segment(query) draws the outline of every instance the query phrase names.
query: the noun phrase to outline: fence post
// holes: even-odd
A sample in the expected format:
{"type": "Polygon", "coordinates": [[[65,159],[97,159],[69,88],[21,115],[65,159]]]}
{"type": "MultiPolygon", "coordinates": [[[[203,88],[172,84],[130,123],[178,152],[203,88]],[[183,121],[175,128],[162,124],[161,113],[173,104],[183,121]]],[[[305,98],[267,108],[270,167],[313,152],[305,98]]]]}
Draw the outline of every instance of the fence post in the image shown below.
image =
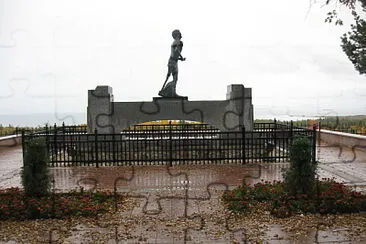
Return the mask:
{"type": "Polygon", "coordinates": [[[316,161],[316,125],[313,125],[312,138],[312,162],[315,163],[316,161]]]}
{"type": "Polygon", "coordinates": [[[169,123],[169,158],[170,168],[172,165],[173,157],[172,159],[173,154],[172,143],[173,145],[172,140],[172,124],[170,120],[169,123]]]}
{"type": "Polygon", "coordinates": [[[245,143],[246,137],[246,135],[245,126],[242,126],[242,156],[243,164],[247,163],[246,162],[246,153],[245,155],[246,151],[245,149],[246,141],[245,143]]]}
{"type": "Polygon", "coordinates": [[[95,140],[95,158],[96,168],[100,167],[99,166],[98,161],[99,154],[98,156],[98,138],[97,140],[98,136],[98,133],[96,127],[94,132],[95,140]]]}

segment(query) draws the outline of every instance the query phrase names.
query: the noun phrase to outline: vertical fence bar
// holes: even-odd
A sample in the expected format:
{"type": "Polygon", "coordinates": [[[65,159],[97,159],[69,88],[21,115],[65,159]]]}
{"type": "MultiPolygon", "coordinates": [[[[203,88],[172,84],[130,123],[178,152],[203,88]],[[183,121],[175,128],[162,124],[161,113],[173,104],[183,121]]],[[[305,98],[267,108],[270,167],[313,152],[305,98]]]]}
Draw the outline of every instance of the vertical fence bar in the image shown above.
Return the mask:
{"type": "Polygon", "coordinates": [[[312,162],[315,163],[316,161],[316,125],[313,125],[312,136],[312,162]]]}
{"type": "Polygon", "coordinates": [[[95,158],[96,168],[100,167],[99,166],[98,161],[98,137],[98,135],[96,127],[94,133],[95,153],[95,158]]]}
{"type": "Polygon", "coordinates": [[[250,151],[251,149],[251,153],[250,157],[252,163],[255,159],[254,155],[261,155],[257,153],[257,148],[254,142],[254,133],[252,130],[251,132],[250,135],[251,133],[250,141],[249,145],[251,145],[250,151]]]}
{"type": "Polygon", "coordinates": [[[113,132],[112,137],[112,159],[113,161],[112,165],[115,166],[116,164],[116,160],[117,162],[116,157],[116,152],[117,154],[115,139],[115,135],[113,132]]]}
{"type": "Polygon", "coordinates": [[[57,127],[56,123],[54,123],[53,130],[54,130],[54,134],[57,134],[57,127]]]}
{"type": "Polygon", "coordinates": [[[49,158],[49,150],[50,152],[49,148],[48,137],[50,128],[49,130],[48,125],[46,125],[46,135],[44,135],[46,146],[47,154],[49,158]]]}
{"type": "Polygon", "coordinates": [[[246,132],[245,130],[245,126],[242,126],[242,133],[241,137],[242,143],[242,164],[245,164],[246,162],[246,157],[245,152],[246,154],[245,145],[246,145],[245,140],[245,136],[246,132]]]}
{"type": "Polygon", "coordinates": [[[177,160],[177,164],[183,164],[185,163],[183,159],[182,161],[182,156],[180,155],[182,155],[181,151],[182,145],[182,140],[184,140],[183,135],[183,128],[181,125],[180,127],[177,131],[178,138],[176,146],[176,148],[175,152],[177,160]]]}
{"type": "Polygon", "coordinates": [[[68,163],[68,156],[66,160],[66,158],[67,146],[66,148],[65,134],[63,130],[62,135],[62,148],[63,162],[64,166],[69,166],[68,163]]]}
{"type": "Polygon", "coordinates": [[[286,158],[289,158],[289,149],[293,142],[294,130],[293,122],[291,119],[290,126],[290,131],[289,140],[287,141],[286,150],[286,158]]]}
{"type": "Polygon", "coordinates": [[[318,145],[320,145],[321,137],[321,121],[319,121],[318,124],[318,134],[317,132],[318,145]]]}
{"type": "Polygon", "coordinates": [[[68,148],[68,152],[67,150],[68,156],[68,160],[70,161],[69,165],[71,162],[71,166],[74,166],[76,161],[76,145],[74,144],[73,135],[69,132],[67,138],[68,148]]]}
{"type": "Polygon", "coordinates": [[[278,120],[274,119],[273,137],[274,151],[274,160],[276,163],[278,159],[280,155],[279,149],[278,151],[277,149],[277,121],[278,120]]]}
{"type": "Polygon", "coordinates": [[[51,152],[51,156],[52,166],[54,166],[55,162],[56,160],[57,162],[58,146],[59,146],[57,142],[56,123],[55,122],[54,126],[53,143],[53,151],[51,152]],[[56,154],[54,157],[54,153],[56,154]]]}
{"type": "Polygon", "coordinates": [[[136,152],[135,152],[137,156],[138,165],[142,165],[141,160],[142,162],[142,157],[141,153],[142,145],[143,147],[142,143],[144,139],[145,138],[140,138],[140,135],[138,134],[136,134],[136,152]]]}
{"type": "Polygon", "coordinates": [[[293,136],[293,122],[291,119],[290,126],[290,141],[292,144],[293,136]]]}
{"type": "Polygon", "coordinates": [[[104,150],[101,150],[102,155],[101,155],[103,158],[101,164],[102,162],[102,167],[103,165],[106,166],[108,161],[109,164],[110,162],[110,158],[107,156],[110,148],[110,136],[105,134],[102,135],[102,140],[103,142],[101,146],[101,148],[104,150]],[[102,153],[103,152],[105,153],[102,153]]]}
{"type": "Polygon", "coordinates": [[[82,136],[83,140],[84,139],[86,140],[81,141],[81,153],[84,154],[82,165],[85,166],[87,161],[88,163],[90,160],[90,150],[89,139],[91,135],[90,133],[87,134],[82,136]]]}
{"type": "Polygon", "coordinates": [[[128,147],[129,164],[130,166],[133,162],[134,157],[133,153],[132,149],[133,151],[133,144],[132,146],[133,140],[133,133],[134,132],[130,131],[128,133],[128,145],[127,143],[128,147]]]}
{"type": "Polygon", "coordinates": [[[173,157],[172,159],[173,154],[171,153],[173,153],[172,148],[173,144],[172,146],[172,124],[170,120],[169,123],[169,162],[171,167],[172,165],[173,157]]]}
{"type": "Polygon", "coordinates": [[[65,123],[63,121],[62,125],[62,129],[64,135],[66,132],[65,123]]]}
{"type": "Polygon", "coordinates": [[[158,132],[156,132],[160,135],[159,136],[158,138],[160,139],[157,144],[160,148],[157,149],[158,151],[159,158],[158,163],[164,164],[164,162],[166,159],[166,144],[164,140],[163,139],[163,131],[158,128],[158,132]]]}

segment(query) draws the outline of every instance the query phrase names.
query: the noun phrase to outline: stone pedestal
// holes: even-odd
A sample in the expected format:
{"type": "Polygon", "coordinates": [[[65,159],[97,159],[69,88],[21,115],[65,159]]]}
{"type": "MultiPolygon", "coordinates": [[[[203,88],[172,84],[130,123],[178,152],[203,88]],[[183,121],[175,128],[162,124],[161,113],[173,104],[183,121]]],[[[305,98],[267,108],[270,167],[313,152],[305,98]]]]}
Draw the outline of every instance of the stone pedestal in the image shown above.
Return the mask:
{"type": "Polygon", "coordinates": [[[97,86],[95,90],[89,90],[88,93],[87,121],[88,129],[88,133],[93,133],[96,128],[99,133],[114,133],[114,128],[111,123],[111,119],[114,115],[113,106],[113,100],[112,87],[108,86],[97,86]]]}
{"type": "Polygon", "coordinates": [[[112,88],[108,86],[99,86],[94,90],[88,90],[88,131],[93,132],[96,128],[99,133],[117,133],[133,125],[148,121],[165,120],[186,120],[197,121],[207,123],[223,131],[238,131],[244,126],[247,131],[253,130],[253,114],[252,95],[251,88],[246,88],[240,84],[235,84],[227,86],[226,100],[200,101],[188,101],[188,97],[163,98],[154,96],[153,101],[129,102],[113,102],[112,88]]]}

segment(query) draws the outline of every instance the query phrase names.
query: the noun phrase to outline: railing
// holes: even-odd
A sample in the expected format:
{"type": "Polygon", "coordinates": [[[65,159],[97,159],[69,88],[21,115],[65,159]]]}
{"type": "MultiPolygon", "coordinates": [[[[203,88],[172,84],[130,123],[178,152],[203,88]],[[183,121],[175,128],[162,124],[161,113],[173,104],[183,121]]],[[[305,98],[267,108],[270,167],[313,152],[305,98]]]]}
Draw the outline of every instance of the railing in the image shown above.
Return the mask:
{"type": "Polygon", "coordinates": [[[165,165],[215,163],[219,164],[232,163],[244,164],[250,162],[272,162],[287,161],[289,157],[288,152],[289,147],[295,137],[303,136],[308,137],[312,144],[313,159],[315,160],[315,128],[311,130],[304,128],[295,128],[290,124],[263,123],[254,125],[254,131],[245,131],[244,127],[241,131],[229,132],[222,132],[211,127],[201,126],[181,127],[174,125],[168,125],[162,128],[151,124],[145,128],[140,127],[130,128],[118,134],[98,134],[97,129],[91,134],[86,134],[86,128],[74,127],[60,127],[48,128],[45,133],[23,134],[23,144],[26,151],[28,142],[37,136],[45,139],[50,158],[50,166],[96,166],[94,167],[113,165],[117,166],[128,165],[139,165],[154,164],[165,165]]]}

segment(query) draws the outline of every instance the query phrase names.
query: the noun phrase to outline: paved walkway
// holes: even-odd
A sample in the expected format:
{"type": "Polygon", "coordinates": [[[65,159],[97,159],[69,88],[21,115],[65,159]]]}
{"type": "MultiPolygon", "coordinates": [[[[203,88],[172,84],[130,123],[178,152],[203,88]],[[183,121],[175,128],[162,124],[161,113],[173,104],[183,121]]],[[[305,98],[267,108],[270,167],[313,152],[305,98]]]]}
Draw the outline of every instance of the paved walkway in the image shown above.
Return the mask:
{"type": "MultiPolygon", "coordinates": [[[[243,181],[254,183],[263,180],[282,180],[282,169],[288,167],[287,163],[267,164],[222,165],[174,166],[175,167],[154,166],[83,168],[52,168],[51,173],[55,180],[55,187],[59,192],[82,187],[86,190],[95,188],[102,189],[115,189],[129,196],[129,200],[119,207],[116,212],[107,217],[94,219],[52,220],[31,221],[24,223],[3,223],[0,233],[0,240],[17,240],[41,242],[90,243],[102,242],[107,243],[241,243],[260,240],[270,243],[351,243],[366,243],[366,214],[330,216],[297,216],[286,219],[276,219],[266,212],[257,211],[249,216],[234,216],[227,212],[220,200],[223,190],[240,185],[243,181]],[[7,229],[17,228],[24,224],[22,236],[12,236],[7,229]],[[38,229],[40,233],[26,233],[34,228],[38,229]]],[[[318,145],[319,177],[333,178],[351,185],[355,185],[357,189],[366,192],[366,153],[345,148],[341,149],[322,144],[318,145]]],[[[20,185],[20,168],[22,164],[22,151],[20,147],[0,148],[0,188],[20,185]]]]}
{"type": "MultiPolygon", "coordinates": [[[[189,180],[189,187],[192,188],[202,189],[212,182],[221,182],[231,186],[236,186],[242,183],[244,179],[247,183],[255,183],[261,180],[282,180],[282,169],[288,167],[288,163],[278,163],[272,164],[266,163],[264,164],[230,165],[211,165],[177,166],[170,167],[160,166],[113,167],[88,168],[88,167],[51,168],[50,171],[56,182],[55,188],[60,191],[83,187],[90,187],[97,183],[97,188],[108,189],[113,189],[114,185],[114,180],[119,177],[123,177],[130,180],[119,180],[117,185],[125,186],[130,189],[139,189],[158,190],[169,187],[176,187],[185,180],[189,180]],[[178,173],[185,173],[177,177],[173,177],[178,173]]],[[[357,150],[353,151],[348,148],[342,148],[332,147],[325,144],[321,144],[317,147],[318,173],[320,178],[334,178],[338,181],[344,182],[347,184],[357,186],[359,190],[366,192],[366,152],[357,150]]],[[[20,176],[20,169],[22,165],[22,150],[20,146],[12,147],[0,148],[0,188],[15,186],[21,187],[20,176]]]]}

